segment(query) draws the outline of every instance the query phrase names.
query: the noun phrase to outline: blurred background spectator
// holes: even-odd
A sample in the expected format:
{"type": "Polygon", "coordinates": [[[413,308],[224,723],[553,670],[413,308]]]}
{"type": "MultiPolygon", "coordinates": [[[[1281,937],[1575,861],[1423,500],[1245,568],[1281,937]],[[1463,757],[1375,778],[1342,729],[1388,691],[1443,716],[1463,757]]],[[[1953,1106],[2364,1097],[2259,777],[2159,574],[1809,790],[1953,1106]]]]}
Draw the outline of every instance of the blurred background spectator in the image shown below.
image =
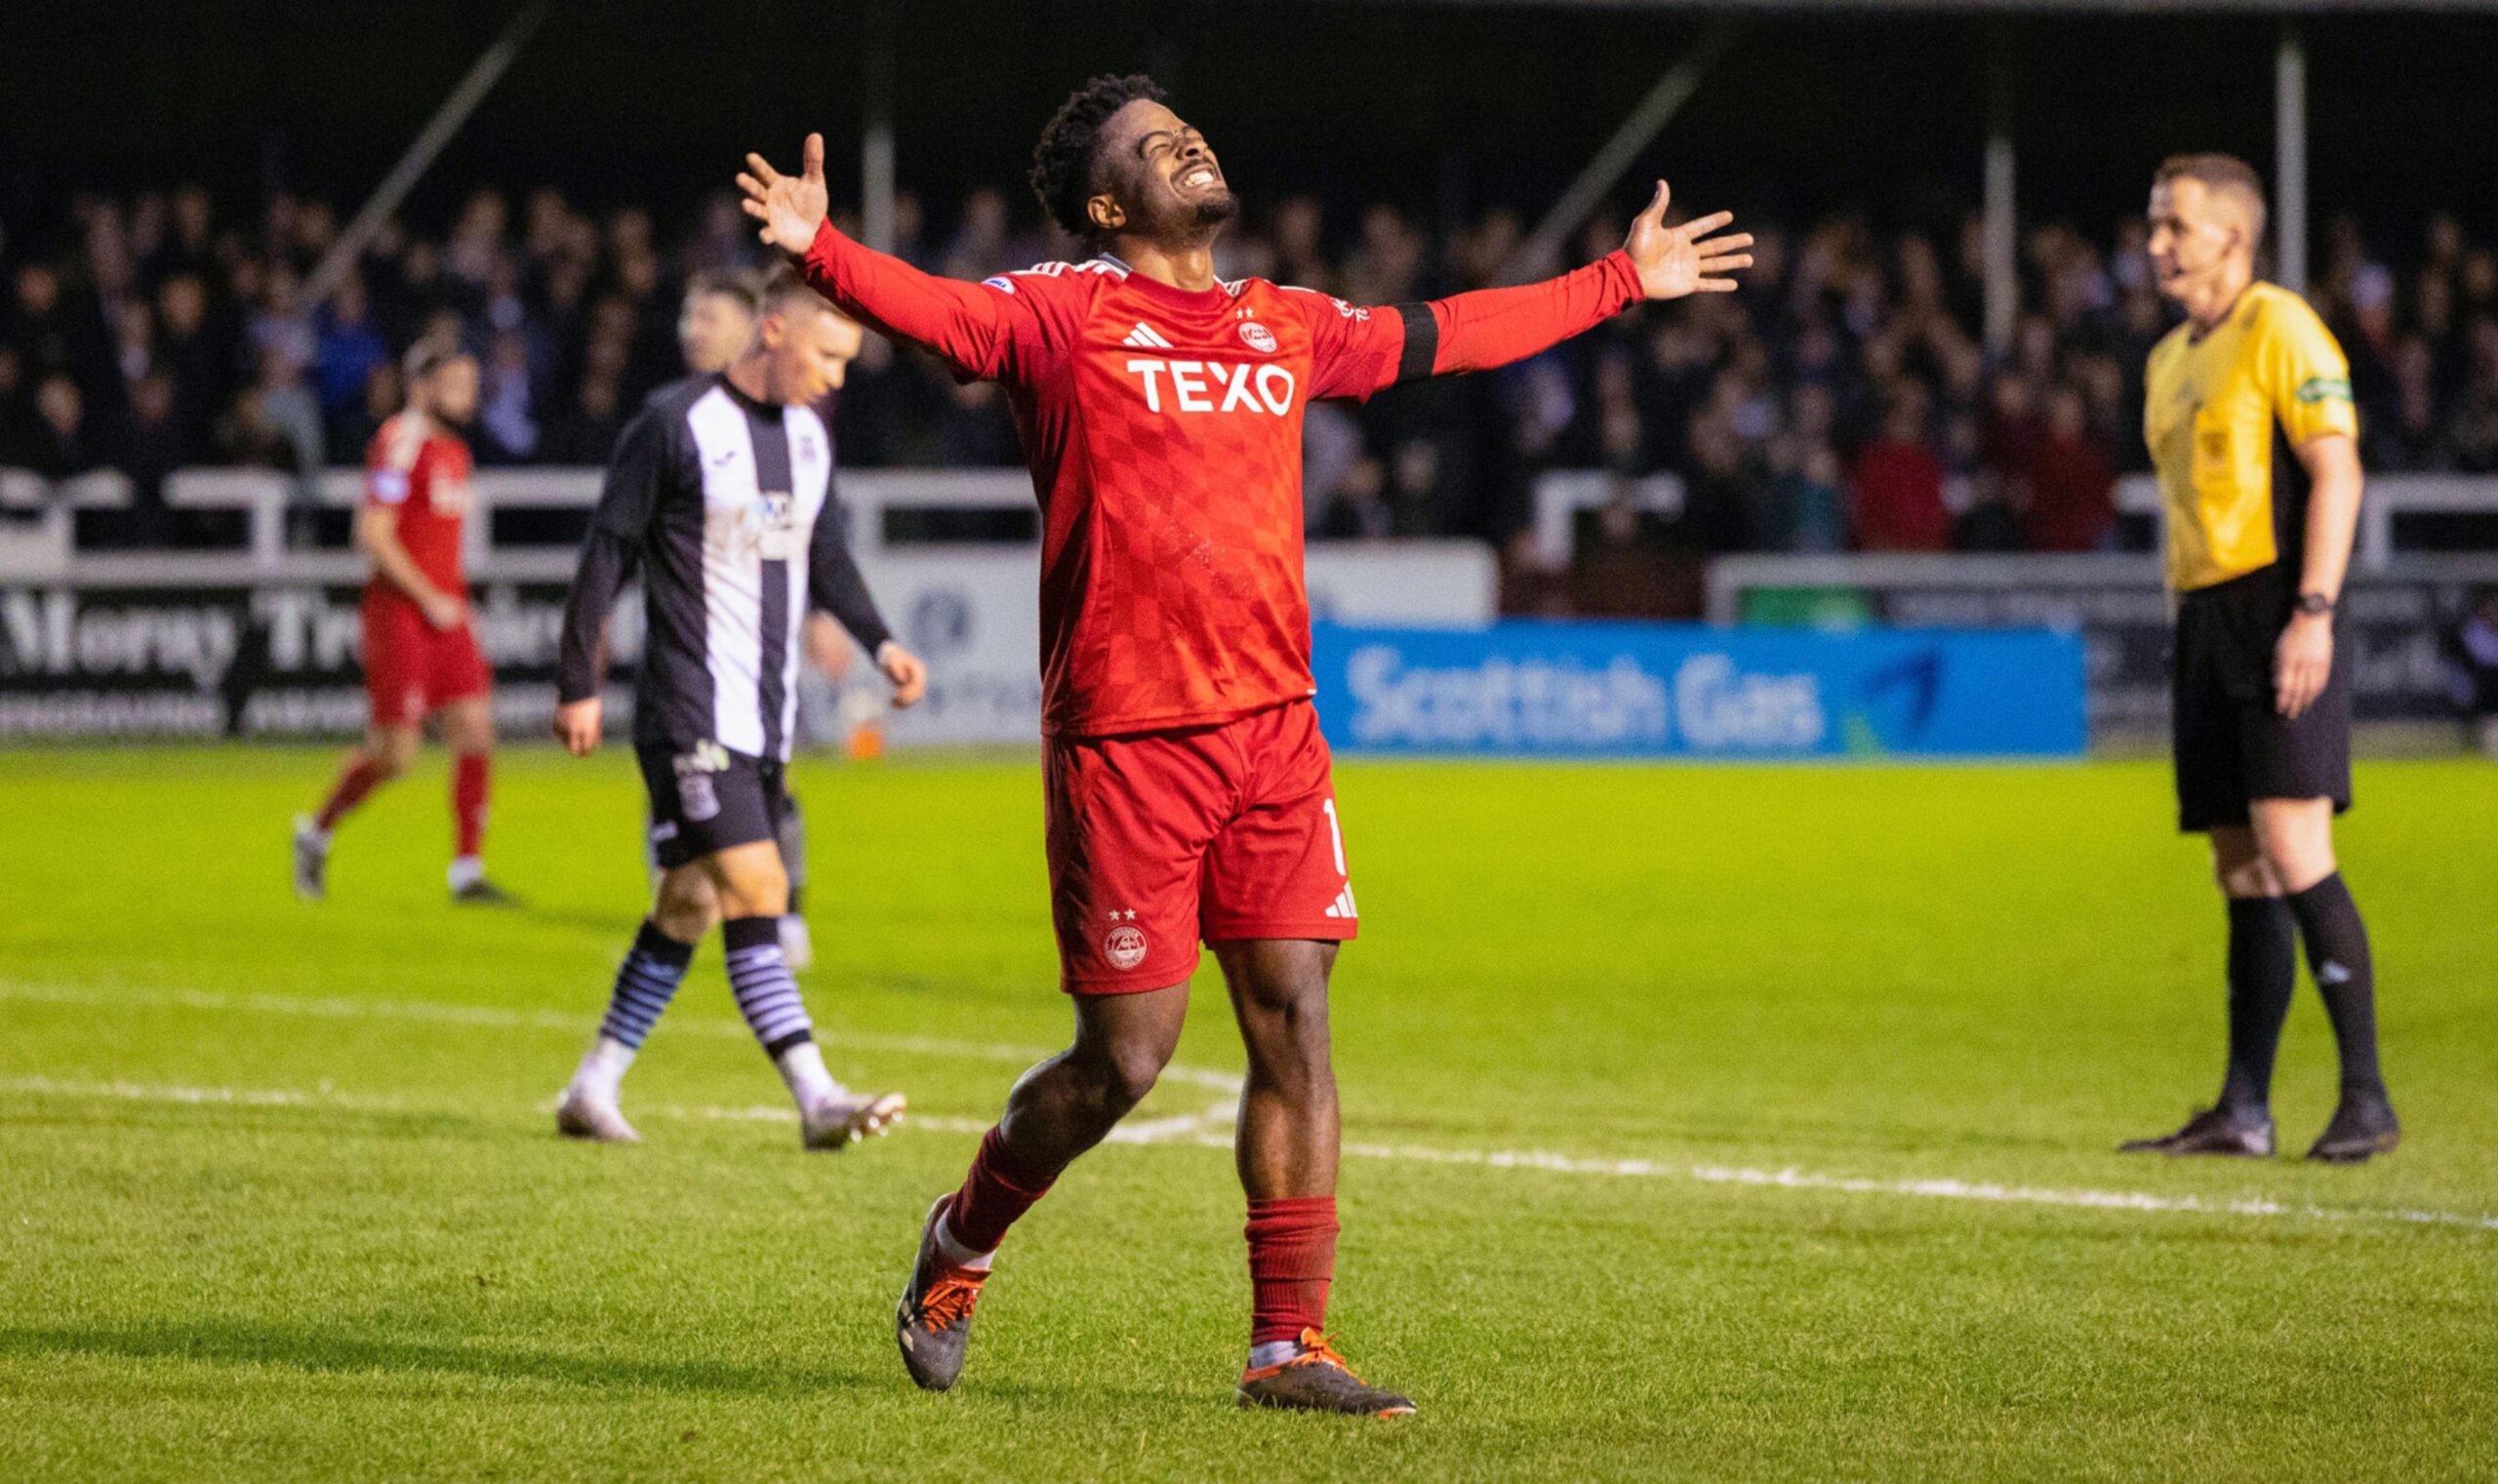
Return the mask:
{"type": "MultiPolygon", "coordinates": [[[[1582,595],[1594,611],[1682,611],[1677,561],[1728,551],[2094,551],[2115,541],[2115,479],[2145,464],[2138,431],[2141,362],[2170,321],[2152,285],[2137,221],[2095,234],[2039,222],[2021,238],[2021,315],[2004,353],[1983,349],[1977,221],[1947,236],[1879,231],[1864,215],[1837,213],[1793,222],[1748,221],[1762,242],[1743,293],[1623,317],[1544,356],[1488,376],[1395,389],[1366,404],[1311,408],[1306,450],[1309,532],[1317,541],[1418,534],[1475,536],[1523,557],[1533,479],[1554,466],[1680,475],[1684,500],[1671,512],[1618,502],[1592,513],[1582,595]]],[[[333,205],[278,193],[257,202],[215,199],[199,186],[71,197],[61,220],[0,231],[0,461],[60,477],[110,463],[132,474],[149,507],[168,469],[214,461],[297,472],[352,461],[399,399],[396,353],[428,329],[457,332],[481,355],[486,384],[474,443],[484,463],[599,463],[631,410],[678,369],[671,329],[682,286],[694,272],[751,264],[750,238],[724,198],[663,214],[636,203],[595,213],[547,184],[469,193],[436,230],[393,222],[317,306],[302,303],[302,283],[339,231],[333,205]]],[[[2316,300],[2352,353],[2373,469],[2498,471],[2498,253],[2440,212],[2380,245],[2347,218],[2329,223],[2316,300]]],[[[1499,281],[1523,241],[1518,218],[1496,210],[1438,237],[1387,204],[1340,220],[1313,195],[1286,195],[1225,239],[1221,271],[1268,274],[1369,302],[1404,302],[1499,281]]],[[[996,465],[1018,462],[1011,419],[993,386],[958,386],[929,359],[871,341],[839,406],[841,452],[849,464],[996,465]]],[[[899,250],[934,270],[968,278],[1071,253],[1005,187],[981,186],[936,211],[907,194],[896,204],[899,250]]],[[[1575,245],[1582,261],[1618,241],[1622,221],[1599,217],[1575,245]]],[[[134,526],[179,541],[181,529],[140,516],[134,526]]]]}
{"type": "Polygon", "coordinates": [[[2475,607],[2449,637],[2447,652],[2450,692],[2464,723],[2485,754],[2498,760],[2498,586],[2481,591],[2475,607]]]}

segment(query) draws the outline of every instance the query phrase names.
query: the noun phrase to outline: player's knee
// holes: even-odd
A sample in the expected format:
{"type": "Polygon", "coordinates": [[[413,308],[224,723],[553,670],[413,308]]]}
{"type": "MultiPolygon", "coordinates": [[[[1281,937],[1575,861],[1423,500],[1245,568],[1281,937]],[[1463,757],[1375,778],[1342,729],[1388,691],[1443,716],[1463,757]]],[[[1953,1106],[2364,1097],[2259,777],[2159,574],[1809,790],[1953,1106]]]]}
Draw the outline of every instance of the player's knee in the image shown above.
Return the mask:
{"type": "Polygon", "coordinates": [[[1121,1116],[1140,1103],[1152,1090],[1170,1057],[1166,1049],[1152,1043],[1131,1042],[1104,1048],[1088,1067],[1098,1084],[1104,1103],[1114,1116],[1121,1116]]]}
{"type": "Polygon", "coordinates": [[[446,720],[445,741],[454,752],[462,754],[481,754],[491,751],[494,739],[491,714],[480,706],[461,711],[446,720]]]}
{"type": "Polygon", "coordinates": [[[753,916],[779,916],[786,915],[788,891],[786,876],[776,861],[769,869],[752,869],[742,872],[723,884],[720,894],[720,909],[725,915],[741,917],[753,916]]]}
{"type": "Polygon", "coordinates": [[[375,738],[368,742],[366,752],[368,764],[380,779],[386,782],[400,777],[412,763],[416,747],[414,733],[393,729],[375,738]]]}
{"type": "Polygon", "coordinates": [[[2284,812],[2278,815],[2259,815],[2253,828],[2254,843],[2276,893],[2302,890],[2335,870],[2329,818],[2309,812],[2284,812]]]}
{"type": "Polygon", "coordinates": [[[664,878],[652,914],[662,933],[680,942],[697,942],[719,921],[721,910],[718,896],[711,882],[699,871],[679,870],[664,878]]]}
{"type": "Polygon", "coordinates": [[[2215,880],[2224,895],[2236,898],[2280,895],[2279,879],[2272,862],[2260,854],[2233,858],[2216,855],[2214,862],[2215,880]]]}

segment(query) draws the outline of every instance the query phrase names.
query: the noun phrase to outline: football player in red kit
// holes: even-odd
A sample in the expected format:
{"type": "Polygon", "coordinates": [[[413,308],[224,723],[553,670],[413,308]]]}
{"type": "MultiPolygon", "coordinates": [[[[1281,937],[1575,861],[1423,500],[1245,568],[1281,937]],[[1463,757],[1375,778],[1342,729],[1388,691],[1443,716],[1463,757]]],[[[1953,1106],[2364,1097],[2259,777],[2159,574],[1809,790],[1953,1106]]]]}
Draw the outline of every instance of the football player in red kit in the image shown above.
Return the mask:
{"type": "Polygon", "coordinates": [[[402,773],[416,752],[424,719],[439,714],[444,741],[454,754],[451,798],[456,842],[447,879],[455,902],[507,905],[510,899],[484,876],[481,852],[487,813],[492,741],[491,675],[473,632],[462,555],[463,526],[470,501],[471,453],[458,432],[476,413],[479,363],[452,342],[419,343],[406,357],[409,405],[381,427],[368,450],[365,495],[355,522],[355,543],[373,565],[362,602],[362,652],[370,707],[370,726],[317,814],[297,820],[294,841],[295,885],[299,897],[324,898],[332,834],[340,821],[376,787],[402,773]]]}
{"type": "Polygon", "coordinates": [[[897,1337],[913,1381],[943,1390],[959,1375],[973,1307],[1006,1229],[1149,1090],[1177,1045],[1202,940],[1221,963],[1249,1054],[1237,1136],[1254,1298],[1240,1404],[1377,1416],[1412,1412],[1410,1400],[1357,1380],[1322,1333],[1335,1251],[1339,1121],[1326,1024],[1329,970],[1357,922],[1324,740],[1316,727],[1302,547],[1301,433],[1310,398],[1363,398],[1399,381],[1495,367],[1534,354],[1641,301],[1732,289],[1751,238],[1715,235],[1726,214],[1669,228],[1663,182],[1619,253],[1548,282],[1393,307],[1358,305],[1259,280],[1218,281],[1209,249],[1237,209],[1213,151],[1149,79],[1099,77],[1076,92],[1043,131],[1031,181],[1053,218],[1098,256],[967,283],[933,277],[853,242],[827,221],[820,137],[809,137],[796,176],[748,155],[745,209],[821,293],[855,318],[941,356],[958,377],[1004,382],[1043,512],[1041,605],[1046,840],[1063,982],[1076,1009],[1073,1044],[1019,1080],[960,1188],[935,1202],[897,1316],[897,1337]]]}

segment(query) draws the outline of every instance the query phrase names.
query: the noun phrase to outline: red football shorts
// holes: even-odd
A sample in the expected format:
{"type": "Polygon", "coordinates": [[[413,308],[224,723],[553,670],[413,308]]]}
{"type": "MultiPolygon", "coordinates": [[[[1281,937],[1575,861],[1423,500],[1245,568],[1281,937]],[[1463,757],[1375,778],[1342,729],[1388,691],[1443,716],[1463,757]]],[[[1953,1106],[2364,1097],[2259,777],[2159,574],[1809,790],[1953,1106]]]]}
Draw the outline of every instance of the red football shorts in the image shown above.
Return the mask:
{"type": "Polygon", "coordinates": [[[440,631],[427,622],[413,603],[398,595],[368,589],[362,602],[362,651],[372,720],[376,726],[415,726],[433,710],[453,702],[487,695],[492,676],[469,625],[440,631]]]}
{"type": "Polygon", "coordinates": [[[1111,738],[1051,740],[1044,752],[1047,848],[1064,988],[1073,994],[1110,994],[1163,988],[1190,978],[1205,943],[1259,939],[1350,940],[1357,926],[1332,787],[1330,755],[1311,703],[1302,700],[1213,726],[1111,738]]]}

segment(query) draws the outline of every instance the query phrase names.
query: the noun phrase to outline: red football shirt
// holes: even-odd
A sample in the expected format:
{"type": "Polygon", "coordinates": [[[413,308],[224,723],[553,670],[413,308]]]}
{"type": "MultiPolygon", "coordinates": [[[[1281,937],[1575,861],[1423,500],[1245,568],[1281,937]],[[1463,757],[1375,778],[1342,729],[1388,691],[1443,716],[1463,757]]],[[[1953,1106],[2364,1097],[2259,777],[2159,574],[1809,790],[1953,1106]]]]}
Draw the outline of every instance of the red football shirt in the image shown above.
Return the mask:
{"type": "Polygon", "coordinates": [[[1249,278],[1191,293],[1157,282],[1106,256],[1081,264],[1050,263],[971,284],[933,277],[850,241],[826,222],[802,262],[809,283],[851,315],[938,353],[962,377],[1004,382],[1042,510],[1041,660],[1045,733],[1097,737],[1222,721],[1314,693],[1303,560],[1302,422],[1309,399],[1367,396],[1400,379],[1501,365],[1587,328],[1640,297],[1635,272],[1622,254],[1543,285],[1464,295],[1427,306],[1358,308],[1321,294],[1249,278]]]}
{"type": "MultiPolygon", "coordinates": [[[[466,591],[462,556],[463,526],[471,502],[471,454],[465,443],[418,412],[404,412],[384,422],[371,443],[366,458],[365,502],[396,510],[398,539],[426,580],[443,592],[461,594],[466,591]]],[[[375,590],[409,602],[397,587],[377,574],[368,585],[375,590]]]]}

